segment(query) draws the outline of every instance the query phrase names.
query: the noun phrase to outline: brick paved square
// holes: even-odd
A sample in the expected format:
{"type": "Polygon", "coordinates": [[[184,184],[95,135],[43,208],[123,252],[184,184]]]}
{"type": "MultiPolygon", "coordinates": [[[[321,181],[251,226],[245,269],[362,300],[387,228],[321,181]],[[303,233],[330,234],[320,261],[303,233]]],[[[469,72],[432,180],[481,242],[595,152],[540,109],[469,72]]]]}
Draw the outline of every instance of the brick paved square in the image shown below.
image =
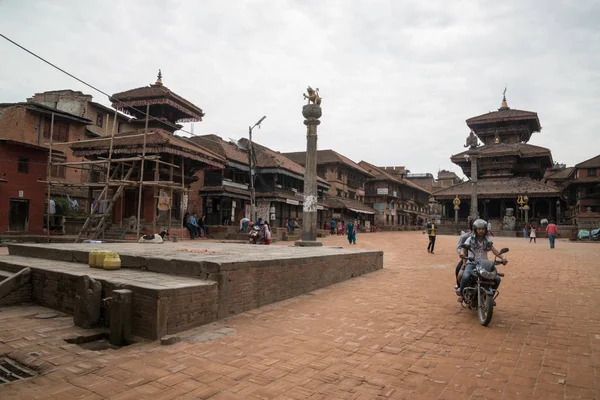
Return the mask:
{"type": "MultiPolygon", "coordinates": [[[[511,248],[491,326],[481,327],[473,313],[460,307],[453,292],[456,237],[439,235],[435,255],[426,253],[427,238],[419,232],[359,234],[356,248],[384,250],[384,269],[304,295],[247,312],[186,333],[191,335],[229,326],[235,332],[204,343],[185,340],[170,347],[144,341],[119,350],[89,351],[62,341],[77,331],[69,317],[38,321],[32,315],[49,310],[38,306],[0,308],[0,353],[41,365],[41,377],[0,387],[0,399],[124,398],[173,399],[177,398],[242,399],[456,399],[598,399],[600,348],[600,268],[600,245],[559,240],[552,251],[543,239],[536,244],[517,238],[495,238],[496,246],[511,248]]],[[[349,247],[342,236],[323,238],[326,245],[349,247]]]]}

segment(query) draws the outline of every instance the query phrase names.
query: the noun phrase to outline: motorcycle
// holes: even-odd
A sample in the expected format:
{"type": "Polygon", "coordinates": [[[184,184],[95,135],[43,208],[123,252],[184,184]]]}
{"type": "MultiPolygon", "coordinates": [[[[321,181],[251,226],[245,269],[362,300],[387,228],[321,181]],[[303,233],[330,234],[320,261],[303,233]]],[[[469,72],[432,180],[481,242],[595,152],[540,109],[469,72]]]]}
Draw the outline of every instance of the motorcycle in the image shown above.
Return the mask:
{"type": "MultiPolygon", "coordinates": [[[[495,260],[481,260],[477,261],[472,257],[466,258],[470,263],[475,264],[469,281],[462,292],[463,300],[461,304],[464,308],[477,309],[478,320],[481,325],[486,326],[491,322],[496,299],[500,293],[494,287],[496,283],[495,280],[496,276],[504,277],[504,274],[498,271],[496,266],[503,263],[499,256],[495,256],[495,260]]],[[[509,248],[504,248],[500,250],[499,255],[509,252],[509,248]]],[[[470,247],[466,245],[461,246],[469,251],[470,247]]]]}
{"type": "Polygon", "coordinates": [[[250,230],[249,235],[249,244],[265,244],[266,242],[265,233],[264,229],[257,225],[253,225],[250,230]]]}

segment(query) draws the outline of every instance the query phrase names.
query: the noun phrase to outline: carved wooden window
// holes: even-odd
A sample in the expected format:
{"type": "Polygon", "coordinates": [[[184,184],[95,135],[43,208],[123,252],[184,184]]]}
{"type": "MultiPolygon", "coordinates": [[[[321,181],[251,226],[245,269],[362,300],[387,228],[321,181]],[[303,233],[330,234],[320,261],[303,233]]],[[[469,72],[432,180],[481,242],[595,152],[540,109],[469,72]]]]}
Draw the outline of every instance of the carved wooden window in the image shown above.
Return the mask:
{"type": "MultiPolygon", "coordinates": [[[[58,142],[65,142],[69,141],[69,124],[64,122],[54,120],[54,129],[52,133],[52,140],[58,142]]],[[[46,119],[44,123],[43,137],[50,140],[51,132],[51,119],[46,119]]]]}

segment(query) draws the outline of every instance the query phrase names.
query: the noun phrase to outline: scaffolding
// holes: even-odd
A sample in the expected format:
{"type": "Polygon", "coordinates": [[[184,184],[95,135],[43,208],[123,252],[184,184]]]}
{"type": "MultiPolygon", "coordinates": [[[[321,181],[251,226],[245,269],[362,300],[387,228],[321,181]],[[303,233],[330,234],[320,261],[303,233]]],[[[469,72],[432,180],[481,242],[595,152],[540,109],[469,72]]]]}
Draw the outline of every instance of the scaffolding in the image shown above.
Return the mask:
{"type": "Polygon", "coordinates": [[[55,112],[51,113],[50,140],[47,144],[49,150],[46,180],[41,182],[46,184],[47,197],[46,230],[47,241],[49,244],[51,227],[50,216],[51,192],[53,186],[88,188],[88,203],[86,209],[87,218],[75,241],[77,243],[87,239],[95,240],[104,238],[105,231],[112,223],[112,213],[116,202],[120,200],[120,227],[123,227],[123,204],[125,188],[138,188],[136,228],[136,238],[140,238],[140,229],[143,189],[148,186],[153,188],[153,232],[155,232],[158,218],[159,189],[168,190],[170,202],[167,217],[168,230],[172,229],[172,205],[174,193],[181,193],[180,222],[179,227],[183,232],[184,220],[184,196],[189,190],[185,188],[184,161],[182,156],[180,165],[175,165],[175,156],[171,155],[170,162],[162,160],[160,155],[147,155],[147,137],[154,132],[148,132],[149,104],[147,105],[145,127],[143,133],[123,137],[115,136],[115,132],[117,125],[117,110],[115,110],[112,129],[109,137],[67,142],[53,142],[55,112]],[[88,160],[65,162],[53,162],[52,155],[53,147],[92,142],[96,143],[104,140],[109,141],[108,157],[95,160],[88,160]],[[89,173],[89,183],[75,183],[52,180],[52,170],[53,166],[63,166],[67,168],[77,166],[81,167],[86,166],[89,173]],[[143,137],[143,144],[141,154],[131,157],[114,158],[114,145],[117,140],[133,137],[143,137]],[[154,181],[144,181],[144,169],[147,162],[154,163],[154,181]],[[160,181],[159,165],[165,165],[169,167],[169,181],[160,181]],[[91,182],[91,176],[97,172],[103,173],[104,182],[91,182]],[[181,183],[174,182],[174,169],[181,169],[181,183]],[[132,179],[135,170],[140,172],[137,180],[132,179]]]}

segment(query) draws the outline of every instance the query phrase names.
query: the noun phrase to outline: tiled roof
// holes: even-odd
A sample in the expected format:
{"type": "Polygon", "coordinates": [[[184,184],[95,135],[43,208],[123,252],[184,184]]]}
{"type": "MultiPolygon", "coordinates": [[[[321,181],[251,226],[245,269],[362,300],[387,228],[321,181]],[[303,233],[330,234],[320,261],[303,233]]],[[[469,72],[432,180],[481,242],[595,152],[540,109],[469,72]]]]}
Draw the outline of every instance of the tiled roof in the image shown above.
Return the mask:
{"type": "MultiPolygon", "coordinates": [[[[257,166],[262,169],[271,168],[277,168],[285,170],[304,177],[305,172],[305,168],[285,156],[281,153],[272,150],[253,141],[253,146],[257,161],[257,166]]],[[[249,147],[249,143],[248,139],[243,138],[238,141],[243,147],[247,148],[249,147]]],[[[323,179],[318,177],[318,181],[327,185],[330,185],[323,179]]]]}
{"type": "Polygon", "coordinates": [[[547,174],[544,178],[546,180],[553,180],[551,181],[562,180],[567,179],[575,169],[574,167],[567,167],[569,168],[565,168],[558,171],[552,171],[547,174]]]}
{"type": "MultiPolygon", "coordinates": [[[[201,147],[184,137],[174,135],[161,129],[151,129],[146,136],[146,142],[147,154],[166,152],[166,148],[177,149],[198,160],[217,167],[224,168],[225,158],[205,148],[201,147]]],[[[140,154],[143,147],[144,137],[140,136],[140,132],[135,132],[116,133],[113,145],[113,152],[117,154],[140,154]]],[[[70,146],[75,156],[98,155],[107,153],[109,151],[110,141],[105,138],[99,138],[80,143],[73,143],[70,146]]]]}
{"type": "MultiPolygon", "coordinates": [[[[558,196],[560,191],[557,188],[529,178],[520,177],[506,180],[494,179],[482,179],[478,181],[477,186],[478,198],[497,198],[505,196],[515,196],[527,194],[530,197],[551,197],[558,196]]],[[[433,197],[437,199],[446,199],[453,198],[457,195],[462,198],[470,198],[472,191],[472,181],[467,181],[438,191],[433,192],[433,197]]]]}
{"type": "MultiPolygon", "coordinates": [[[[358,164],[346,157],[330,149],[325,150],[317,150],[317,164],[340,163],[350,167],[364,174],[368,177],[372,177],[372,175],[358,164]]],[[[299,164],[303,166],[305,165],[306,156],[306,152],[292,152],[288,153],[282,153],[287,157],[299,164]]]]}
{"type": "Polygon", "coordinates": [[[587,176],[585,177],[584,177],[568,181],[567,185],[577,184],[596,183],[600,183],[600,177],[596,176],[587,176]]]}
{"type": "Polygon", "coordinates": [[[575,165],[576,168],[600,168],[600,155],[599,155],[592,158],[575,165]]]}
{"type": "Polygon", "coordinates": [[[204,186],[200,189],[200,193],[204,194],[221,193],[229,193],[234,194],[246,199],[250,199],[250,191],[241,189],[233,188],[225,186],[204,186]]]}
{"type": "Polygon", "coordinates": [[[195,143],[212,151],[227,159],[228,161],[232,161],[244,165],[248,165],[249,161],[247,151],[241,149],[233,143],[224,140],[219,136],[211,134],[192,137],[189,139],[195,143]]]}
{"type": "Polygon", "coordinates": [[[538,117],[536,112],[527,111],[515,109],[501,109],[501,110],[489,112],[484,114],[467,119],[466,122],[468,126],[489,123],[505,121],[532,120],[536,129],[533,131],[539,131],[541,128],[538,117]]]}
{"type": "MultiPolygon", "coordinates": [[[[547,155],[551,157],[551,151],[546,148],[525,143],[500,143],[498,144],[485,145],[477,148],[478,155],[493,157],[491,156],[518,155],[522,157],[547,155]]],[[[454,162],[465,162],[464,156],[472,150],[467,150],[452,156],[451,159],[454,162]]]]}
{"type": "Polygon", "coordinates": [[[189,118],[178,119],[179,122],[186,122],[201,121],[204,114],[202,110],[194,104],[173,92],[165,86],[161,84],[152,84],[152,85],[137,88],[113,94],[111,97],[113,107],[120,110],[129,107],[142,106],[156,104],[168,104],[189,116],[189,118]]]}
{"type": "Polygon", "coordinates": [[[394,176],[388,173],[384,170],[369,163],[364,161],[360,161],[359,165],[360,165],[374,176],[373,180],[386,180],[395,182],[415,189],[428,194],[432,194],[423,187],[406,179],[394,176]]]}
{"type": "Polygon", "coordinates": [[[341,209],[345,208],[353,211],[364,212],[371,214],[377,214],[377,211],[371,207],[359,201],[351,199],[345,199],[337,197],[326,198],[325,202],[326,206],[330,209],[341,209]]]}

